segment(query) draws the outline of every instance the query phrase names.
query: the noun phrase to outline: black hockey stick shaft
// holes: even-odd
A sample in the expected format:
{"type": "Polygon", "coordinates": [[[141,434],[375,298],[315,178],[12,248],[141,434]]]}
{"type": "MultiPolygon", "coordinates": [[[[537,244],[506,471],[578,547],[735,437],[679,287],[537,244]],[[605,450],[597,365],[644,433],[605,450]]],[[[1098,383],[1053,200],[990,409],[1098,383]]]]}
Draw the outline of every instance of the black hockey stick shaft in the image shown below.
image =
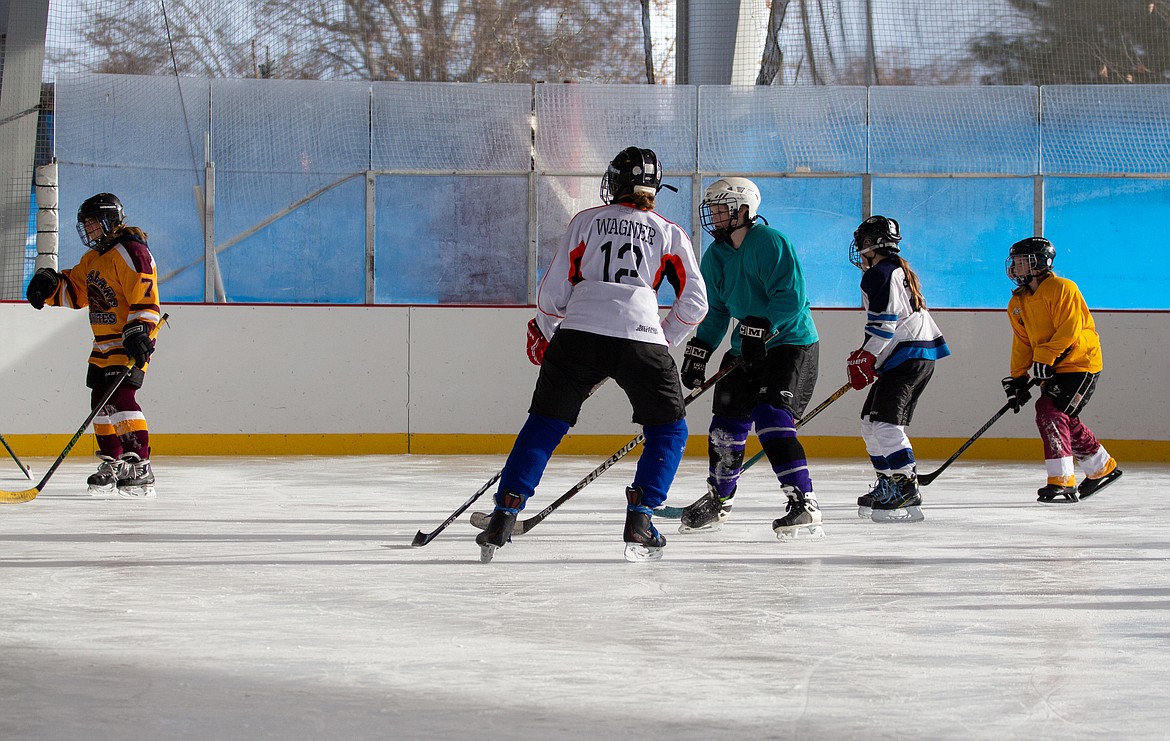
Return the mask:
{"type": "Polygon", "coordinates": [[[412,542],[412,547],[421,547],[426,545],[451,524],[493,485],[499,480],[503,472],[501,469],[463,504],[457,509],[442,523],[435,529],[429,533],[424,533],[421,529],[417,532],[412,542]]]}
{"type": "MultiPolygon", "coordinates": [[[[1013,407],[1014,402],[1010,400],[998,410],[995,415],[972,436],[936,470],[925,474],[919,474],[916,479],[920,485],[929,485],[952,463],[1005,414],[1013,407]]],[[[1037,381],[1034,378],[1028,386],[1037,385],[1037,381]]]]}
{"type": "MultiPolygon", "coordinates": [[[[442,523],[435,529],[429,533],[419,530],[412,541],[412,547],[422,547],[429,543],[451,524],[494,484],[501,478],[503,470],[501,469],[462,505],[458,508],[442,523]]],[[[593,395],[605,382],[604,380],[590,390],[589,396],[593,395]]]]}
{"type": "Polygon", "coordinates": [[[0,442],[21,470],[24,475],[30,480],[32,479],[31,470],[18,457],[8,442],[0,434],[0,442]]]}
{"type": "MultiPolygon", "coordinates": [[[[525,534],[545,519],[554,511],[574,496],[639,445],[645,440],[645,435],[640,433],[570,489],[538,513],[517,524],[517,530],[525,534]]],[[[688,405],[730,373],[744,364],[742,355],[708,379],[684,398],[684,406],[688,405]]]]}
{"type": "MultiPolygon", "coordinates": [[[[846,383],[820,404],[795,423],[797,428],[801,427],[812,419],[835,401],[840,398],[852,388],[851,383],[846,383]]],[[[685,511],[707,497],[705,493],[698,501],[687,507],[674,507],[668,505],[654,511],[654,516],[666,519],[680,519],[685,511]]],[[[740,471],[740,476],[765,456],[765,451],[761,450],[745,463],[740,471]]]]}
{"type": "MultiPolygon", "coordinates": [[[[85,433],[89,425],[106,405],[135,367],[134,360],[130,359],[129,365],[124,367],[72,437],[61,453],[46,472],[38,484],[32,488],[21,492],[12,492],[0,491],[0,503],[20,503],[30,501],[36,497],[44,488],[49,480],[68,455],[72,449],[85,433]]],[[[168,318],[170,314],[163,314],[156,326],[155,333],[168,318]]]]}

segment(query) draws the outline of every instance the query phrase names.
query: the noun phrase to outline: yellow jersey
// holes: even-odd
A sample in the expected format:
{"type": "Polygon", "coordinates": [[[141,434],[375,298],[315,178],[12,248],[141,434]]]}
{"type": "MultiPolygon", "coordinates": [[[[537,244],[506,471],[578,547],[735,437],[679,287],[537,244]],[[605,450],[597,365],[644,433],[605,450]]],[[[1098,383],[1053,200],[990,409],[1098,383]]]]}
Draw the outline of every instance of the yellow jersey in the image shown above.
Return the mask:
{"type": "Polygon", "coordinates": [[[1010,370],[1012,377],[1026,375],[1035,361],[1054,366],[1055,372],[1100,372],[1103,366],[1100,340],[1092,317],[1081,293],[1074,281],[1051,275],[1040,282],[1035,292],[1020,289],[1013,293],[1007,309],[1014,336],[1011,353],[1010,370]]]}
{"type": "Polygon", "coordinates": [[[95,342],[88,362],[99,367],[126,366],[130,362],[122,344],[122,331],[127,323],[142,322],[151,333],[161,318],[157,284],[157,270],[147,244],[132,233],[124,233],[114,237],[115,243],[103,253],[88,249],[75,267],[62,271],[57,291],[46,300],[46,304],[78,309],[87,308],[95,342]]]}

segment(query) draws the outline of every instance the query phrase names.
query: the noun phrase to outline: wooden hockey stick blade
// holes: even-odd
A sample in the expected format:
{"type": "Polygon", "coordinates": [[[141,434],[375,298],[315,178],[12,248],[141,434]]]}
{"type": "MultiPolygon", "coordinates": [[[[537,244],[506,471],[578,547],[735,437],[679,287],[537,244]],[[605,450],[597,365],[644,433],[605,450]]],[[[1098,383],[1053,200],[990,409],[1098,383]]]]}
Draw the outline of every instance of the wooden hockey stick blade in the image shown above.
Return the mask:
{"type": "Polygon", "coordinates": [[[27,502],[36,498],[41,491],[39,487],[35,487],[18,492],[0,491],[0,504],[18,504],[27,502]]]}

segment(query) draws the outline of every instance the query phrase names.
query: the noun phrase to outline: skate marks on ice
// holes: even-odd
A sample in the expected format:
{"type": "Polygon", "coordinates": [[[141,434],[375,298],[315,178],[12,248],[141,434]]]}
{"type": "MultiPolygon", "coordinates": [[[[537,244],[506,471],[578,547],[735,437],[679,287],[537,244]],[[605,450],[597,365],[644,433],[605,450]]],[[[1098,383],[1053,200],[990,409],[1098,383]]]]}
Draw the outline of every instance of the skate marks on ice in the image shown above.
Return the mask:
{"type": "MultiPolygon", "coordinates": [[[[14,688],[3,725],[12,738],[162,738],[181,727],[193,738],[321,737],[591,738],[632,734],[683,739],[920,737],[1155,738],[1170,724],[1164,693],[1170,630],[1170,513],[1159,502],[1170,485],[1170,467],[1132,467],[1090,506],[1054,509],[1033,500],[1041,466],[957,463],[925,496],[926,522],[911,528],[863,522],[856,517],[856,498],[870,480],[863,464],[813,464],[828,539],[780,544],[769,528],[785,503],[770,477],[746,481],[722,533],[671,538],[660,562],[633,566],[622,559],[623,490],[634,468],[611,471],[528,535],[500,549],[491,565],[479,564],[474,530],[464,517],[424,550],[408,548],[412,534],[440,522],[502,464],[502,458],[396,458],[157,460],[159,498],[151,502],[74,498],[91,469],[88,459],[58,473],[60,486],[0,518],[0,567],[6,593],[1,680],[14,688]],[[630,683],[643,666],[660,691],[652,703],[630,683]],[[502,676],[534,691],[500,692],[502,676]]],[[[594,458],[555,460],[543,486],[558,494],[596,464],[594,458]]],[[[705,488],[705,461],[686,460],[674,490],[688,504],[705,488]]]]}

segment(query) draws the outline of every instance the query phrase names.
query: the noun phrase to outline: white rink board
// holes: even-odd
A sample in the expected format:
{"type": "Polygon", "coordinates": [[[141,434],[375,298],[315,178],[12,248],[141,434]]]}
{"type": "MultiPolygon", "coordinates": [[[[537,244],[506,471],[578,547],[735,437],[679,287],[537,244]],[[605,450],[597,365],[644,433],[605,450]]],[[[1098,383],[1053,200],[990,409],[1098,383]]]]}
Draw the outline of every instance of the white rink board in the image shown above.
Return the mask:
{"type": "MultiPolygon", "coordinates": [[[[139,394],[154,434],[515,434],[525,417],[538,370],[525,357],[525,332],[532,308],[209,305],[164,306],[173,319],[161,332],[145,388],[139,394]]],[[[50,308],[37,312],[24,303],[0,303],[0,376],[5,390],[3,435],[73,433],[89,404],[83,387],[90,337],[83,313],[50,308]]],[[[1095,316],[1103,340],[1106,368],[1097,393],[1086,411],[1086,420],[1102,439],[1167,440],[1170,430],[1161,391],[1170,387],[1170,324],[1165,313],[1097,312],[1095,316]]],[[[1004,403],[999,381],[1007,373],[1011,334],[1004,311],[935,311],[936,317],[955,355],[942,361],[919,405],[911,431],[912,436],[966,439],[1004,403]]],[[[821,372],[813,403],[826,398],[845,381],[844,359],[860,342],[863,321],[860,310],[814,311],[821,338],[821,372]]],[[[586,405],[574,434],[636,435],[627,401],[615,384],[607,384],[586,405]]],[[[856,437],[862,394],[850,393],[823,414],[805,434],[856,437]]],[[[1031,414],[1007,415],[987,437],[1036,438],[1031,414]]],[[[709,422],[710,397],[703,397],[690,408],[687,420],[693,435],[703,435],[709,422]]]]}

